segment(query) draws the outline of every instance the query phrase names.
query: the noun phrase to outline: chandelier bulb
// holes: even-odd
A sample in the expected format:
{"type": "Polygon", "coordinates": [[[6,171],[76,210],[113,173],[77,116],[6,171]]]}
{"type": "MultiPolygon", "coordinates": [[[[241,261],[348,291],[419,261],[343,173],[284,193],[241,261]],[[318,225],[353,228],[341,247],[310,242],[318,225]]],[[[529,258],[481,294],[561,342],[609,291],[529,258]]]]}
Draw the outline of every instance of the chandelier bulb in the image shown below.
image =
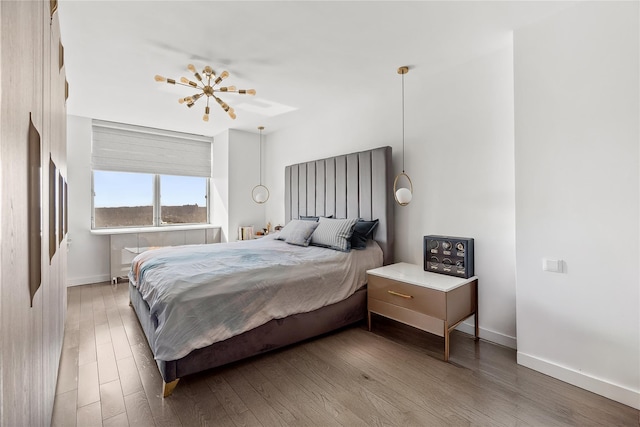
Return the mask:
{"type": "Polygon", "coordinates": [[[195,66],[192,64],[188,64],[187,68],[189,68],[187,69],[193,73],[196,73],[197,72],[195,66]]]}
{"type": "Polygon", "coordinates": [[[256,93],[255,89],[251,89],[243,90],[243,89],[238,91],[239,94],[245,94],[254,96],[256,93]]]}
{"type": "Polygon", "coordinates": [[[204,114],[203,117],[203,121],[208,122],[209,120],[209,116],[208,114],[204,114]]]}
{"type": "Polygon", "coordinates": [[[209,77],[212,77],[210,76],[215,74],[214,73],[211,67],[209,66],[205,66],[204,70],[203,68],[203,73],[209,77]]]}
{"type": "Polygon", "coordinates": [[[236,119],[236,115],[234,111],[230,108],[228,112],[228,114],[231,118],[235,120],[236,119]]]}
{"type": "Polygon", "coordinates": [[[155,81],[161,82],[165,82],[167,79],[164,77],[159,75],[155,75],[155,81]]]}
{"type": "Polygon", "coordinates": [[[215,83],[213,84],[218,84],[223,80],[229,76],[229,74],[227,71],[223,71],[220,76],[219,76],[215,79],[215,83]]]}
{"type": "Polygon", "coordinates": [[[187,84],[189,85],[197,88],[198,87],[197,83],[194,82],[189,80],[189,79],[185,77],[181,77],[180,80],[182,83],[187,84]]]}

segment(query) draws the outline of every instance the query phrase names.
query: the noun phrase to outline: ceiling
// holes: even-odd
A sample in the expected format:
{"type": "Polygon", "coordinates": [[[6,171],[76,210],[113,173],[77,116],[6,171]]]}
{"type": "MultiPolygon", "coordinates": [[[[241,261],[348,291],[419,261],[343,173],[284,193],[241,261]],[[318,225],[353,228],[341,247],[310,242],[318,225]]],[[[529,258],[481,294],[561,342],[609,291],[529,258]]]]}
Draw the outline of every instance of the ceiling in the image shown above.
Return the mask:
{"type": "Polygon", "coordinates": [[[265,125],[265,134],[290,125],[305,116],[328,110],[351,114],[350,105],[376,102],[383,107],[400,94],[400,79],[395,70],[404,64],[426,76],[511,44],[513,30],[569,7],[571,2],[474,1],[468,2],[446,1],[350,1],[254,1],[74,1],[60,0],[59,15],[70,94],[67,106],[68,114],[206,135],[215,135],[229,128],[257,132],[257,126],[265,125]],[[208,64],[219,74],[224,69],[230,73],[224,84],[258,91],[255,97],[229,93],[220,97],[236,110],[237,119],[233,120],[214,102],[209,122],[203,122],[204,101],[200,100],[191,110],[176,100],[194,93],[189,88],[156,82],[153,77],[158,74],[178,80],[182,76],[194,79],[186,67],[190,63],[200,70],[208,64]]]}

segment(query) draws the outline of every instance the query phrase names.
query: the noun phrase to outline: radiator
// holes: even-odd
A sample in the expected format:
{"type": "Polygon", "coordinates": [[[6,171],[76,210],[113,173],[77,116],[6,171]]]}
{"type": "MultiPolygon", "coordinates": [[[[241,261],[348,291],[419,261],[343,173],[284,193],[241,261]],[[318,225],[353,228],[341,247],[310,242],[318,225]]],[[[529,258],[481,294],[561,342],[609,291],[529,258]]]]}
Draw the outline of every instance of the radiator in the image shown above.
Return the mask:
{"type": "Polygon", "coordinates": [[[176,230],[160,231],[141,231],[129,233],[110,234],[110,273],[112,283],[117,283],[119,279],[127,278],[131,263],[134,257],[140,253],[152,248],[190,244],[197,244],[220,243],[221,237],[221,232],[220,228],[205,228],[201,229],[176,230]]]}

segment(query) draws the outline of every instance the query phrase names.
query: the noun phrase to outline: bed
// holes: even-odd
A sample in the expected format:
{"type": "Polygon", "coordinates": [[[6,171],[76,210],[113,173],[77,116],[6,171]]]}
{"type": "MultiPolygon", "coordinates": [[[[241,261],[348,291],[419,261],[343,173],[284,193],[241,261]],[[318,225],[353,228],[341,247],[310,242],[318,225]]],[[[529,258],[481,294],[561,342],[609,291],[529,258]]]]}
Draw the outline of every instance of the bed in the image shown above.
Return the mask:
{"type": "Polygon", "coordinates": [[[294,225],[313,223],[318,216],[318,227],[338,223],[324,218],[359,218],[361,222],[378,220],[374,236],[359,250],[339,251],[322,247],[288,244],[277,234],[250,241],[207,245],[192,245],[160,249],[143,253],[133,261],[129,287],[130,300],[152,351],[164,382],[163,396],[169,396],[180,378],[327,333],[366,319],[366,270],[393,262],[393,211],[391,147],[382,147],[365,151],[287,166],[285,170],[285,233],[294,225]],[[210,282],[209,274],[215,276],[216,286],[202,285],[210,282]],[[272,301],[285,302],[273,308],[272,301]],[[205,309],[214,305],[223,309],[205,309]]]}

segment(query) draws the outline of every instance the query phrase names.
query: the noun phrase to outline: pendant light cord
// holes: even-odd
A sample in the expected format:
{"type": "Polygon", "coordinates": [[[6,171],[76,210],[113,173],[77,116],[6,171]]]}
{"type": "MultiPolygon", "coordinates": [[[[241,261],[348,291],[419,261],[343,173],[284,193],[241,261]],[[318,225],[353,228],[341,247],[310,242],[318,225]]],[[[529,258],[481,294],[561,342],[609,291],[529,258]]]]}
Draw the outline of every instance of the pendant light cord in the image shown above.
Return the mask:
{"type": "Polygon", "coordinates": [[[261,182],[262,176],[262,171],[261,173],[262,167],[262,129],[260,129],[260,133],[259,150],[259,157],[260,155],[259,162],[259,172],[260,176],[259,177],[260,185],[262,185],[262,180],[261,182]]]}
{"type": "Polygon", "coordinates": [[[405,173],[405,114],[404,107],[405,109],[404,92],[404,72],[402,75],[402,134],[403,156],[403,168],[402,172],[405,173]]]}

